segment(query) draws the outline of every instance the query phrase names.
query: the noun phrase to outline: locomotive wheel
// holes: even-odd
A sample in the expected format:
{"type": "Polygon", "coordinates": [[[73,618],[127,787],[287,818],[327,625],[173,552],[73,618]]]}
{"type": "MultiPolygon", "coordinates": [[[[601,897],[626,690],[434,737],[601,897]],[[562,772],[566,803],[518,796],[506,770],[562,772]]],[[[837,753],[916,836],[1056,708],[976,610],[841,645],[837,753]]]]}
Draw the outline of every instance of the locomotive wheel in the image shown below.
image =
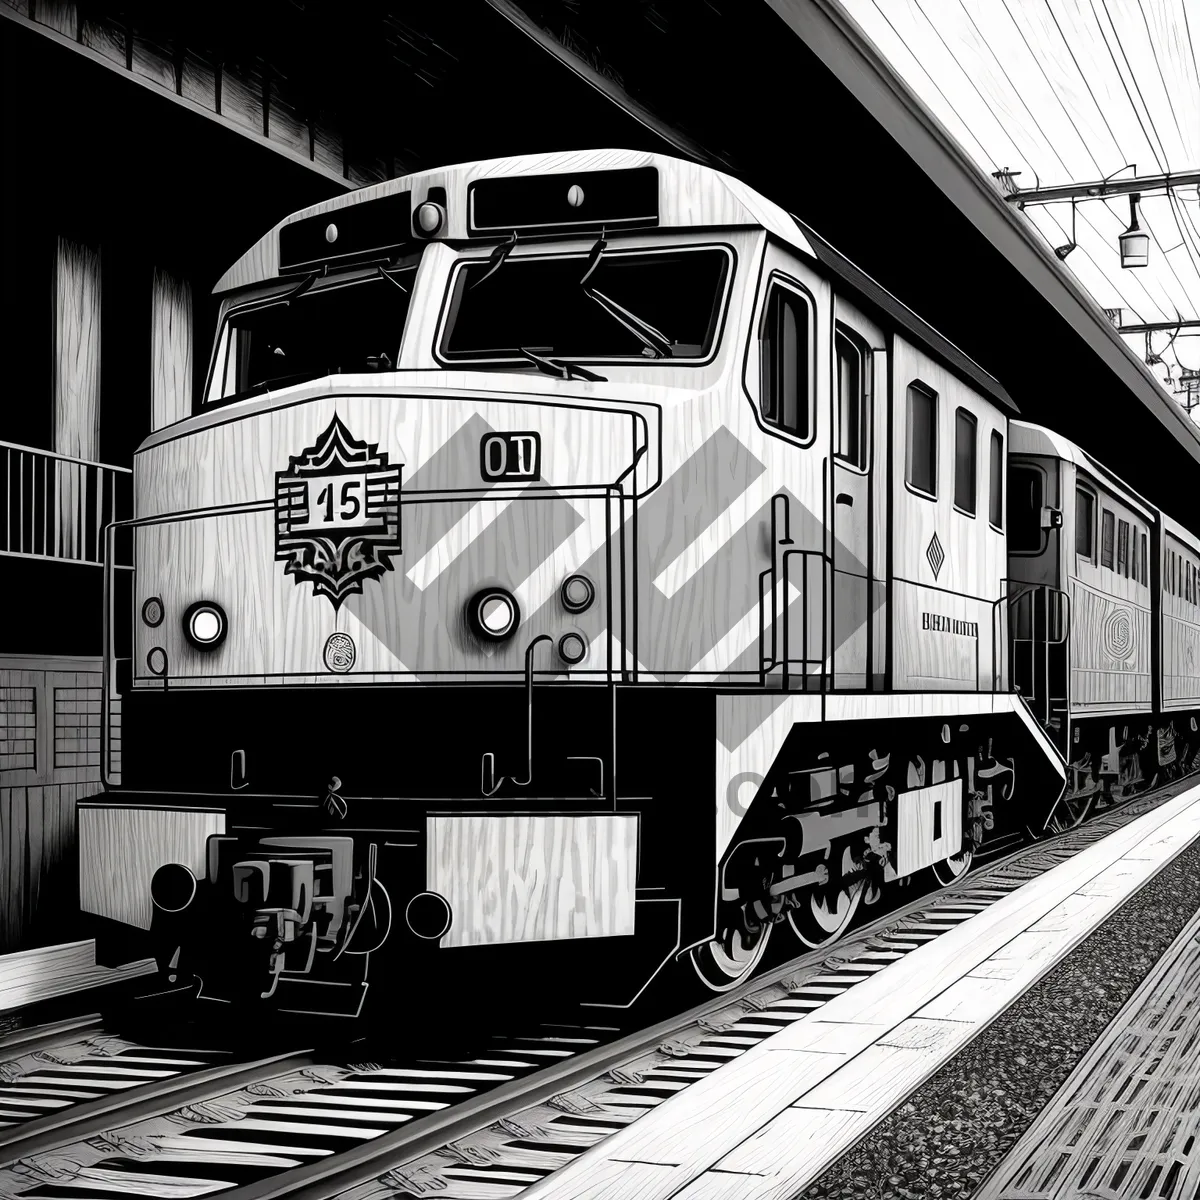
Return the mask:
{"type": "Polygon", "coordinates": [[[732,924],[719,931],[718,937],[691,950],[689,957],[698,976],[708,989],[715,992],[726,992],[749,977],[761,960],[768,944],[773,923],[766,921],[756,930],[745,934],[739,926],[732,924]]]}
{"type": "Polygon", "coordinates": [[[934,864],[930,868],[939,886],[946,887],[962,877],[969,870],[973,860],[973,850],[965,843],[960,852],[934,864]]]}
{"type": "Polygon", "coordinates": [[[806,947],[819,949],[835,942],[848,929],[865,891],[865,882],[861,877],[848,884],[841,882],[848,876],[857,873],[858,865],[847,847],[842,856],[839,874],[826,885],[814,888],[801,898],[799,906],[788,911],[788,920],[795,935],[806,947]]]}

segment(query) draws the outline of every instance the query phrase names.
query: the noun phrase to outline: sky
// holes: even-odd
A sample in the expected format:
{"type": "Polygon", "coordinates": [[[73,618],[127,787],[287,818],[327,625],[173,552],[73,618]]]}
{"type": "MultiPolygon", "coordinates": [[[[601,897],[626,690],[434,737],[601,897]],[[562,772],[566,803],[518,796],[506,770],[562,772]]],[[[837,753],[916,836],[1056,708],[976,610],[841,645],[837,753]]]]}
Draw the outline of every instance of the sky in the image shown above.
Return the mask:
{"type": "MultiPolygon", "coordinates": [[[[1017,188],[1200,170],[1200,0],[840,0],[844,7],[909,85],[985,172],[1018,171],[1017,188]]],[[[1140,225],[1151,234],[1149,265],[1139,269],[1121,269],[1117,238],[1130,221],[1129,197],[1090,198],[1076,204],[1029,205],[1024,213],[1051,247],[1077,243],[1064,264],[1104,308],[1122,308],[1122,324],[1200,318],[1200,194],[1194,186],[1142,197],[1140,225]]],[[[1200,369],[1200,330],[1153,334],[1150,350],[1164,361],[1152,368],[1172,393],[1179,385],[1180,368],[1200,369]]],[[[1147,350],[1145,334],[1126,337],[1143,358],[1147,350]]]]}

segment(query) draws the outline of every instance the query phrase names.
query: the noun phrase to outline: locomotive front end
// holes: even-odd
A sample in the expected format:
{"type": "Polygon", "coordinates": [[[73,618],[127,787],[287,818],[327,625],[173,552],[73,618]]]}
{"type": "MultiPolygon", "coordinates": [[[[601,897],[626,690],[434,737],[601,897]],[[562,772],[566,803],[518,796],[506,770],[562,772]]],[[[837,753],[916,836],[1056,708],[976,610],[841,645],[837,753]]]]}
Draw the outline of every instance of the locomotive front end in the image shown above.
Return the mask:
{"type": "MultiPolygon", "coordinates": [[[[173,864],[200,880],[187,920],[208,909],[214,930],[241,928],[241,945],[259,964],[228,973],[263,996],[313,973],[323,952],[333,965],[389,936],[453,947],[579,936],[632,934],[636,819],[611,811],[610,725],[601,686],[622,668],[611,634],[611,614],[627,578],[611,536],[653,437],[646,412],[598,400],[576,407],[552,392],[534,397],[456,388],[391,388],[345,379],[245,409],[145,446],[139,456],[140,516],[133,531],[136,572],[130,679],[122,699],[122,787],[150,795],[227,796],[203,854],[173,864]],[[533,680],[566,684],[552,705],[532,702],[533,680]],[[216,473],[211,463],[244,462],[237,473],[216,473]],[[475,813],[527,808],[502,820],[475,813]],[[474,886],[491,872],[494,895],[474,886]]],[[[198,815],[184,804],[152,814],[165,839],[187,836],[198,815]]],[[[156,905],[159,925],[183,927],[184,912],[169,899],[156,905]]],[[[145,815],[123,813],[130,839],[144,837],[145,815]]]]}
{"type": "MultiPolygon", "coordinates": [[[[661,413],[682,391],[645,382],[665,359],[689,372],[688,392],[718,377],[716,339],[733,283],[735,251],[701,233],[603,232],[632,200],[611,189],[596,221],[517,247],[518,233],[460,244],[448,224],[426,229],[415,197],[390,195],[286,224],[268,242],[275,261],[234,278],[224,303],[204,400],[191,418],[154,433],[136,455],[136,518],[117,534],[131,539],[135,568],[127,601],[114,578],[109,723],[120,735],[119,771],[109,770],[110,795],[81,812],[81,838],[135,855],[121,884],[85,868],[82,904],[131,954],[149,939],[164,970],[197,975],[202,995],[310,1012],[357,1014],[371,979],[480,969],[480,955],[523,963],[631,943],[638,930],[639,807],[617,798],[613,684],[636,673],[636,501],[660,482],[661,413]],[[398,233],[381,253],[380,222],[398,233]]],[[[487,205],[473,204],[470,222],[488,221],[487,205]]]]}

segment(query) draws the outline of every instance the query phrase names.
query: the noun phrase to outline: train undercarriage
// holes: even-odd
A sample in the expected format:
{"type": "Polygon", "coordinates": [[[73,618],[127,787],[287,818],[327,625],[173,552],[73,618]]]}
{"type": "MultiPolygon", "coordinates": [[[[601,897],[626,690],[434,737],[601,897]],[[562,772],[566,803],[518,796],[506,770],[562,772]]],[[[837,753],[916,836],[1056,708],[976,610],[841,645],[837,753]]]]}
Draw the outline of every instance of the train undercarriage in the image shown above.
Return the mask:
{"type": "MultiPolygon", "coordinates": [[[[439,771],[426,772],[416,797],[373,796],[330,770],[316,792],[266,795],[247,789],[233,802],[211,796],[161,797],[158,820],[195,823],[196,810],[206,804],[216,825],[198,841],[194,831],[175,856],[163,856],[150,882],[149,942],[163,972],[198,977],[200,998],[323,1015],[357,1016],[381,999],[440,995],[439,980],[496,972],[507,978],[575,977],[581,1002],[626,1007],[673,961],[689,962],[708,989],[726,991],[753,974],[777,925],[784,926],[800,951],[833,945],[863,908],[884,907],[889,895],[930,874],[943,887],[963,876],[978,853],[1017,841],[1047,818],[1060,780],[1015,710],[964,713],[957,701],[940,717],[794,723],[743,810],[708,755],[662,753],[661,691],[637,687],[563,701],[552,687],[535,691],[532,787],[524,790],[503,738],[465,745],[441,769],[443,797],[428,796],[439,771]],[[481,764],[490,753],[503,777],[495,795],[480,796],[481,764]],[[720,847],[708,796],[726,799],[727,844],[720,847]],[[622,776],[619,792],[612,779],[613,745],[622,776]],[[596,745],[580,745],[579,729],[592,728],[596,745]],[[679,796],[701,797],[685,808],[679,796]]],[[[122,836],[136,838],[146,802],[113,793],[93,804],[88,820],[123,821],[122,836]]],[[[714,694],[692,690],[678,698],[677,727],[715,732],[714,694]]],[[[205,724],[183,718],[206,698],[176,694],[155,739],[205,724]]],[[[422,706],[432,728],[442,723],[446,690],[422,706]]],[[[241,749],[242,764],[265,758],[265,748],[241,749]]],[[[359,729],[388,723],[364,708],[359,729]]],[[[163,764],[183,749],[157,746],[163,764]]]]}

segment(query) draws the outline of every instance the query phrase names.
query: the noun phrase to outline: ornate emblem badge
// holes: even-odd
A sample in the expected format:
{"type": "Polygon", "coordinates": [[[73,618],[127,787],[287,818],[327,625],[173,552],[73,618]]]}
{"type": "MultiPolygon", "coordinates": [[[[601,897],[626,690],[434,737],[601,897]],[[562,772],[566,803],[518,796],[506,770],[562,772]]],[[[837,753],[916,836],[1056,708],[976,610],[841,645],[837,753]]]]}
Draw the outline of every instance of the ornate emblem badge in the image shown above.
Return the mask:
{"type": "Polygon", "coordinates": [[[336,610],[348,595],[362,592],[363,582],[392,569],[391,558],[401,550],[399,514],[401,464],[389,465],[387,455],[376,446],[355,440],[336,415],[314,446],[291,458],[289,468],[276,474],[276,559],[286,562],[286,573],[314,584],[314,594],[326,594],[336,610]]]}

